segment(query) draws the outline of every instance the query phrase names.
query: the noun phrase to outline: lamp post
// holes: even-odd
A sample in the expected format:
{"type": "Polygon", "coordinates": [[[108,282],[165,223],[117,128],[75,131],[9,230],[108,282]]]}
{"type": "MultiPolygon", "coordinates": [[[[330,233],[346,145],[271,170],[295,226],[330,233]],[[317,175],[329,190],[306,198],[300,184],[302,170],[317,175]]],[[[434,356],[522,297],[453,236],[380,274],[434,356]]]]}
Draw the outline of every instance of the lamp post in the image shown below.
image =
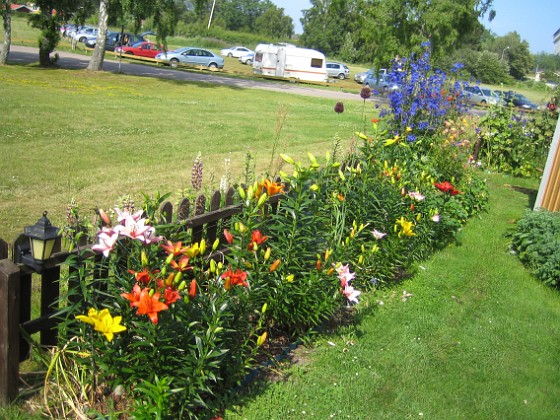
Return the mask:
{"type": "Polygon", "coordinates": [[[31,267],[40,273],[43,268],[43,264],[51,255],[56,241],[62,237],[58,234],[59,228],[53,226],[47,217],[47,211],[44,211],[42,216],[34,225],[25,227],[24,230],[24,234],[29,240],[29,246],[22,249],[21,262],[31,267]]]}
{"type": "Polygon", "coordinates": [[[501,63],[503,60],[505,51],[511,48],[508,46],[507,46],[503,49],[500,61],[501,63]]]}

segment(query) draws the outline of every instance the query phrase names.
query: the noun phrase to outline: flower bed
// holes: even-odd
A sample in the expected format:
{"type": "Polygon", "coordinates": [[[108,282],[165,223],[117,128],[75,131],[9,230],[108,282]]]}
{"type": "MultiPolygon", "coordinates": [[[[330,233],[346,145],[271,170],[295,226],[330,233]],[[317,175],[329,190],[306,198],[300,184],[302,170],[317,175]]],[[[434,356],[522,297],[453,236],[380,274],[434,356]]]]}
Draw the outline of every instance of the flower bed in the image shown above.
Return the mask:
{"type": "MultiPolygon", "coordinates": [[[[237,201],[243,203],[243,211],[221,227],[222,237],[209,245],[204,239],[193,241],[192,232],[183,225],[163,223],[157,215],[158,202],[147,198],[141,208],[118,206],[111,216],[102,211],[97,243],[93,248],[104,255],[102,268],[84,255],[69,260],[71,280],[68,294],[80,297],[67,310],[61,327],[59,356],[64,356],[66,370],[79,378],[71,383],[58,380],[51,388],[51,409],[84,412],[102,399],[105,409],[109,400],[138,417],[205,418],[220,411],[249,370],[259,365],[266,341],[288,337],[293,341],[334,316],[343,307],[359,304],[361,294],[390,283],[437,250],[454,240],[462,225],[487,204],[486,186],[469,160],[476,131],[468,119],[461,116],[462,107],[449,105],[458,98],[450,94],[444,77],[412,76],[405,80],[401,74],[399,83],[422,84],[422,89],[409,89],[446,104],[442,113],[425,113],[433,106],[398,97],[399,106],[393,105],[393,114],[407,112],[407,117],[374,119],[370,128],[354,134],[361,143],[344,161],[327,153],[322,160],[310,154],[306,164],[281,155],[291,172],[281,172],[279,183],[265,178],[253,185],[237,188],[237,201]],[[284,194],[274,209],[268,204],[271,195],[284,194]],[[100,280],[91,281],[93,269],[107,274],[100,280]]],[[[411,65],[411,70],[429,72],[428,66],[411,65]]]]}

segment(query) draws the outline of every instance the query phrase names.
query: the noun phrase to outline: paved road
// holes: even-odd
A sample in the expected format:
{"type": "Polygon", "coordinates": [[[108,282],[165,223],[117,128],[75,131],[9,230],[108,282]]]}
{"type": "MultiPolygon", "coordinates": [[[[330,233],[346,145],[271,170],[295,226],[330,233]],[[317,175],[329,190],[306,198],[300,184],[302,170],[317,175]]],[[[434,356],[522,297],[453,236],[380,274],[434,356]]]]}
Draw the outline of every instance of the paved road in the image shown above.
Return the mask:
{"type": "MultiPolygon", "coordinates": [[[[362,100],[358,93],[349,93],[328,89],[320,89],[296,83],[243,79],[225,76],[208,71],[198,72],[183,71],[166,67],[145,65],[124,60],[120,61],[106,55],[103,66],[103,71],[116,72],[144,77],[156,77],[165,79],[202,82],[242,88],[266,90],[332,99],[333,101],[362,100]]],[[[38,62],[38,48],[11,45],[8,63],[18,63],[25,64],[38,62]]],[[[91,57],[67,52],[58,52],[59,57],[58,64],[61,68],[70,69],[86,69],[91,57]]]]}

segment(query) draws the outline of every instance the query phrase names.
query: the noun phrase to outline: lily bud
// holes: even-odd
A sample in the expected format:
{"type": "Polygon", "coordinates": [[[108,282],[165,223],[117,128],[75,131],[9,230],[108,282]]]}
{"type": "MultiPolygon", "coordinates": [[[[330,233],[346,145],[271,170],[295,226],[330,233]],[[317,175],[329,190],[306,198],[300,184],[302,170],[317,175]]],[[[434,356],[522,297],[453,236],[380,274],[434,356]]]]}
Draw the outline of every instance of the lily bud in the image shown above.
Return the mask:
{"type": "Polygon", "coordinates": [[[266,192],[259,197],[259,199],[257,203],[257,207],[261,207],[268,199],[268,196],[266,192]]]}
{"type": "Polygon", "coordinates": [[[267,303],[264,303],[261,310],[261,314],[264,314],[266,312],[267,308],[267,303]]]}
{"type": "Polygon", "coordinates": [[[193,279],[190,284],[189,291],[189,296],[194,299],[196,297],[197,289],[197,283],[195,279],[193,279]]]}
{"type": "Polygon", "coordinates": [[[342,181],[345,181],[346,180],[345,176],[341,170],[339,170],[338,173],[339,176],[342,181]]]}
{"type": "Polygon", "coordinates": [[[270,274],[271,273],[275,271],[279,265],[281,261],[280,259],[276,259],[271,265],[269,269],[270,274]]]}
{"type": "Polygon", "coordinates": [[[215,251],[218,247],[219,245],[219,241],[220,243],[219,239],[216,239],[213,244],[212,249],[212,251],[215,251]]]}
{"type": "Polygon", "coordinates": [[[295,162],[292,158],[287,155],[283,154],[280,154],[280,157],[287,163],[293,165],[295,164],[295,162]]]}
{"type": "Polygon", "coordinates": [[[142,267],[144,267],[148,266],[148,258],[144,250],[142,250],[141,255],[141,259],[142,267]]]}
{"type": "Polygon", "coordinates": [[[291,283],[292,282],[294,281],[294,277],[296,277],[292,274],[291,274],[287,276],[286,275],[286,280],[291,283]]]}
{"type": "Polygon", "coordinates": [[[264,332],[263,334],[259,336],[257,340],[257,344],[258,346],[262,346],[265,342],[267,338],[267,332],[264,332]]]}
{"type": "Polygon", "coordinates": [[[264,261],[267,261],[270,257],[271,253],[271,249],[272,248],[268,247],[264,255],[264,261]]]}
{"type": "Polygon", "coordinates": [[[186,287],[186,281],[183,280],[179,285],[177,288],[177,290],[181,291],[182,290],[186,287]]]}
{"type": "Polygon", "coordinates": [[[175,275],[174,281],[176,285],[180,280],[181,280],[182,276],[183,273],[181,272],[177,272],[175,275]]]}
{"type": "Polygon", "coordinates": [[[111,226],[111,220],[107,214],[100,208],[98,209],[98,213],[103,223],[108,226],[111,226]]]}
{"type": "Polygon", "coordinates": [[[238,193],[241,199],[245,200],[246,196],[245,190],[244,190],[242,186],[238,187],[238,193]]]}
{"type": "Polygon", "coordinates": [[[166,264],[169,265],[173,259],[174,257],[173,253],[171,253],[171,255],[170,253],[166,259],[166,264]]]}

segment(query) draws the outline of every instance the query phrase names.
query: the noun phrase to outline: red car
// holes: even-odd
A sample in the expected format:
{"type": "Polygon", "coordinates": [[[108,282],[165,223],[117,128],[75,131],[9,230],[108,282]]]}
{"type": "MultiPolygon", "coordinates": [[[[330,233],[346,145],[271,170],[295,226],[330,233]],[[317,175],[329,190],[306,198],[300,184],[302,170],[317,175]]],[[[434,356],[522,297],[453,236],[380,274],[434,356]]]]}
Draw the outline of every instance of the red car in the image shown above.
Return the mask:
{"type": "Polygon", "coordinates": [[[130,46],[116,47],[114,52],[118,54],[120,53],[125,54],[146,57],[151,58],[155,58],[155,56],[163,51],[162,47],[154,43],[150,42],[139,42],[130,46]]]}

